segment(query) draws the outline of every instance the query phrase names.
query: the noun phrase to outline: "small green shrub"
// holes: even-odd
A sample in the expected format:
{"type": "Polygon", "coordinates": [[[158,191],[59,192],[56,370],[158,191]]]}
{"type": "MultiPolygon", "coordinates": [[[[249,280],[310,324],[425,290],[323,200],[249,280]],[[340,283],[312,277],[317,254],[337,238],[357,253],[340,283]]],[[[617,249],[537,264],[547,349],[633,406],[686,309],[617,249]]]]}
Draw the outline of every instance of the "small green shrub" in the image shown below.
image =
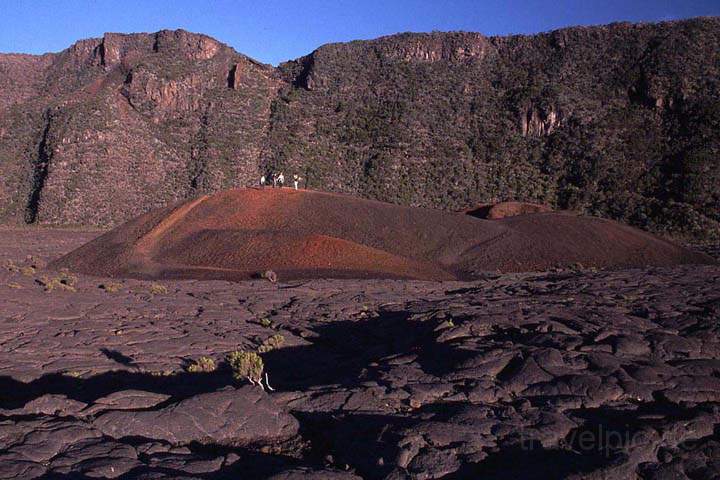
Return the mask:
{"type": "Polygon", "coordinates": [[[233,372],[233,377],[237,380],[241,380],[246,379],[254,384],[260,384],[263,375],[264,365],[262,358],[256,352],[238,351],[233,351],[227,357],[227,361],[233,372]]]}
{"type": "Polygon", "coordinates": [[[283,335],[279,334],[276,334],[263,341],[262,345],[258,349],[258,353],[265,353],[281,347],[284,343],[285,339],[283,335]]]}
{"type": "Polygon", "coordinates": [[[261,318],[259,322],[261,326],[262,326],[265,328],[271,328],[272,326],[272,322],[270,319],[266,318],[261,318]]]}
{"type": "Polygon", "coordinates": [[[187,371],[191,373],[198,373],[211,372],[216,370],[216,365],[215,361],[211,357],[203,356],[194,361],[187,367],[187,371]]]}
{"type": "Polygon", "coordinates": [[[76,285],[78,279],[76,275],[70,273],[66,270],[61,270],[57,278],[58,278],[61,283],[68,286],[73,287],[76,285]]]}
{"type": "Polygon", "coordinates": [[[20,268],[11,260],[7,260],[5,263],[4,267],[9,271],[13,273],[19,272],[20,268]]]}
{"type": "Polygon", "coordinates": [[[121,283],[113,282],[110,282],[102,284],[98,287],[109,293],[115,293],[119,291],[123,286],[123,284],[121,283]]]}
{"type": "Polygon", "coordinates": [[[16,264],[11,260],[7,260],[5,267],[7,270],[13,273],[20,273],[25,276],[29,277],[35,275],[36,269],[34,265],[29,265],[22,267],[16,264]]]}
{"type": "Polygon", "coordinates": [[[263,272],[261,276],[261,278],[265,279],[272,283],[276,283],[278,281],[278,277],[276,273],[275,272],[271,270],[266,270],[268,271],[263,272]]]}
{"type": "Polygon", "coordinates": [[[45,275],[35,281],[44,287],[45,291],[50,292],[57,289],[74,292],[76,291],[75,285],[77,281],[77,277],[76,276],[65,271],[61,271],[57,276],[52,277],[45,275]]]}
{"type": "Polygon", "coordinates": [[[149,292],[153,295],[164,295],[168,293],[168,288],[165,286],[161,284],[156,283],[152,283],[149,288],[149,292]]]}
{"type": "Polygon", "coordinates": [[[36,269],[32,266],[28,266],[20,269],[20,272],[25,276],[30,277],[36,274],[36,269]]]}

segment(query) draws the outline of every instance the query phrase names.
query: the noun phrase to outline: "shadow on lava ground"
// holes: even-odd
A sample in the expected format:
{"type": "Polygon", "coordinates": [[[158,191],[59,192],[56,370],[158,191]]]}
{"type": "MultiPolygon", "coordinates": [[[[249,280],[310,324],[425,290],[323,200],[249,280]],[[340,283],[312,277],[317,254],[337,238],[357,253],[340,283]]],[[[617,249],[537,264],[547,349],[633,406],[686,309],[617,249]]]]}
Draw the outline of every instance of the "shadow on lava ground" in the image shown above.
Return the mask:
{"type": "MultiPolygon", "coordinates": [[[[408,321],[409,314],[403,311],[384,313],[372,319],[353,321],[338,321],[315,326],[313,330],[316,335],[310,345],[280,348],[261,354],[273,386],[277,391],[303,390],[316,386],[333,385],[351,388],[360,385],[363,370],[376,361],[388,356],[417,353],[420,365],[428,374],[439,375],[451,370],[456,363],[463,360],[470,353],[459,351],[445,344],[435,343],[437,321],[408,321]]],[[[46,394],[60,394],[72,399],[90,403],[99,398],[121,390],[134,389],[170,395],[173,401],[212,391],[236,383],[227,364],[221,361],[216,372],[190,373],[182,371],[167,375],[129,370],[109,371],[85,378],[59,373],[48,374],[26,383],[7,376],[0,376],[0,408],[12,409],[22,407],[25,403],[46,394]]],[[[133,367],[133,359],[113,350],[101,348],[103,354],[128,367],[133,367]]]]}
{"type": "Polygon", "coordinates": [[[438,321],[411,321],[409,312],[386,312],[375,318],[357,321],[338,321],[319,326],[313,329],[318,335],[311,345],[277,349],[262,355],[274,387],[284,390],[303,390],[311,387],[325,385],[337,385],[348,388],[356,386],[368,378],[361,378],[364,369],[383,358],[408,354],[418,354],[417,361],[426,373],[437,376],[451,371],[457,363],[472,356],[473,352],[465,352],[436,341],[438,321]]]}

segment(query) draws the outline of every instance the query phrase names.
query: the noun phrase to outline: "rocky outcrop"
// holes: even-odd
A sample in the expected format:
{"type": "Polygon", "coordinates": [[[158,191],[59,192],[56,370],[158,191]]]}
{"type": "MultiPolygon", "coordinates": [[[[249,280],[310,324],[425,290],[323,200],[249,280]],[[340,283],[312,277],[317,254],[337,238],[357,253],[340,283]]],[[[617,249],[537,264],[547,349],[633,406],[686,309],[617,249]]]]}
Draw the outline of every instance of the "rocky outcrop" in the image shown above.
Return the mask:
{"type": "Polygon", "coordinates": [[[107,68],[112,68],[121,64],[128,56],[137,55],[141,55],[141,52],[148,52],[152,48],[153,40],[151,35],[133,35],[113,33],[106,33],[97,49],[100,59],[101,64],[107,68]]]}
{"type": "Polygon", "coordinates": [[[278,407],[257,387],[247,386],[238,390],[232,389],[195,396],[191,398],[158,410],[142,411],[112,411],[102,414],[93,422],[93,426],[106,435],[113,438],[137,437],[150,438],[164,441],[174,445],[183,445],[195,442],[237,447],[242,446],[275,443],[288,440],[298,433],[298,421],[278,407]]]}
{"type": "Polygon", "coordinates": [[[521,130],[523,136],[547,136],[557,129],[561,124],[563,117],[562,112],[552,105],[546,109],[539,108],[531,105],[526,110],[521,120],[521,130]]]}
{"type": "Polygon", "coordinates": [[[710,18],[667,23],[574,28],[533,36],[489,37],[467,34],[403,34],[365,42],[326,45],[308,57],[279,66],[285,77],[298,86],[277,102],[271,132],[273,155],[265,162],[266,168],[302,171],[311,167],[313,185],[398,203],[460,210],[499,198],[510,198],[624,220],[644,228],[692,238],[715,238],[720,230],[716,210],[708,200],[708,184],[680,171],[699,162],[712,173],[719,169],[714,159],[720,140],[709,126],[720,119],[714,100],[718,94],[717,83],[706,78],[717,78],[718,19],[710,18]],[[639,101],[630,89],[648,78],[647,100],[639,101]],[[699,182],[702,192],[692,199],[680,192],[699,182]]]}
{"type": "Polygon", "coordinates": [[[486,37],[478,33],[459,33],[403,34],[391,37],[385,37],[378,40],[376,48],[379,53],[387,58],[409,62],[468,61],[466,60],[482,61],[492,46],[486,37]]]}
{"type": "Polygon", "coordinates": [[[40,415],[77,416],[88,404],[67,398],[65,395],[47,394],[30,401],[21,408],[11,409],[0,409],[0,414],[5,416],[40,415]]]}
{"type": "Polygon", "coordinates": [[[168,118],[169,115],[182,116],[200,109],[202,102],[207,80],[200,75],[192,74],[182,79],[165,79],[141,67],[137,67],[130,72],[126,81],[125,94],[130,105],[138,111],[154,116],[156,122],[168,118]]]}
{"type": "MultiPolygon", "coordinates": [[[[209,37],[182,31],[163,31],[153,34],[106,34],[103,38],[78,42],[64,52],[37,58],[37,69],[44,68],[36,79],[47,86],[34,92],[32,82],[24,87],[29,91],[6,101],[19,106],[0,118],[0,215],[4,221],[109,224],[126,215],[123,211],[137,213],[196,194],[255,181],[272,101],[279,87],[273,68],[254,62],[209,37]],[[229,95],[227,78],[230,65],[242,65],[245,76],[234,84],[235,89],[229,95]],[[104,200],[110,201],[107,207],[99,207],[104,200]]],[[[10,58],[0,56],[6,64],[10,58]]]]}
{"type": "MultiPolygon", "coordinates": [[[[163,30],[153,34],[134,34],[106,33],[94,50],[99,56],[100,63],[107,68],[112,68],[120,64],[129,57],[135,56],[139,57],[152,52],[159,53],[173,52],[188,60],[194,61],[209,60],[225,48],[221,43],[209,37],[181,30],[163,30]]],[[[80,51],[85,44],[78,43],[75,48],[80,51]]]]}
{"type": "Polygon", "coordinates": [[[153,49],[157,52],[169,51],[174,52],[180,52],[186,59],[194,61],[200,61],[212,59],[223,49],[228,48],[216,40],[210,37],[181,30],[163,30],[154,35],[154,42],[153,49]]]}
{"type": "Polygon", "coordinates": [[[80,415],[85,416],[96,416],[105,411],[136,410],[149,409],[168,400],[171,396],[152,392],[133,390],[121,390],[113,393],[107,396],[96,399],[91,406],[83,409],[80,415]]]}
{"type": "Polygon", "coordinates": [[[241,63],[237,63],[231,67],[228,76],[228,87],[237,90],[241,88],[245,66],[241,63]]]}

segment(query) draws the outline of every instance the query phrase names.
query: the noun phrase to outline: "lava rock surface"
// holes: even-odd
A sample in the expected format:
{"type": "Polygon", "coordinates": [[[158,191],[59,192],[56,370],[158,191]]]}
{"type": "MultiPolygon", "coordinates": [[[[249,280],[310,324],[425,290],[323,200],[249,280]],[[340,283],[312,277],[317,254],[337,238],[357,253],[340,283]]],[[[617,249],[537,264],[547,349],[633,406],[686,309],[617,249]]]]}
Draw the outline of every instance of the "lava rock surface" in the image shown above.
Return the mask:
{"type": "Polygon", "coordinates": [[[115,280],[86,276],[53,280],[60,273],[43,270],[43,263],[88,241],[98,233],[55,230],[3,230],[0,236],[0,314],[0,478],[125,478],[422,479],[499,478],[708,479],[720,477],[720,267],[686,266],[608,271],[568,270],[529,274],[493,274],[472,282],[325,280],[286,282],[165,281],[115,280]],[[223,358],[233,350],[257,350],[261,353],[273,392],[234,379],[223,358]],[[203,355],[215,359],[217,370],[191,373],[186,366],[203,355]]]}

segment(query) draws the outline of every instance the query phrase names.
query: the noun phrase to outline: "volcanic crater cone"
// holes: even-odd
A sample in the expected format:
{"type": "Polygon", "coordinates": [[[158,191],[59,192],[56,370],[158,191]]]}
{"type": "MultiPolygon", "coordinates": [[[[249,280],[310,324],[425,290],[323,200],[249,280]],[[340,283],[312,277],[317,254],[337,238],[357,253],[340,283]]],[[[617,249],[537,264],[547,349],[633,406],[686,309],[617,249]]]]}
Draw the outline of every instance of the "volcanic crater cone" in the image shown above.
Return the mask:
{"type": "Polygon", "coordinates": [[[483,220],[464,214],[401,206],[336,194],[290,189],[251,188],[224,191],[139,216],[51,263],[50,267],[101,276],[154,279],[184,278],[240,280],[252,278],[267,270],[274,270],[282,279],[315,278],[387,278],[433,280],[468,279],[483,271],[517,272],[546,270],[551,268],[581,264],[585,267],[616,268],[648,266],[667,266],[686,263],[714,263],[713,259],[647,233],[609,220],[563,213],[538,213],[493,220],[483,220]]]}

